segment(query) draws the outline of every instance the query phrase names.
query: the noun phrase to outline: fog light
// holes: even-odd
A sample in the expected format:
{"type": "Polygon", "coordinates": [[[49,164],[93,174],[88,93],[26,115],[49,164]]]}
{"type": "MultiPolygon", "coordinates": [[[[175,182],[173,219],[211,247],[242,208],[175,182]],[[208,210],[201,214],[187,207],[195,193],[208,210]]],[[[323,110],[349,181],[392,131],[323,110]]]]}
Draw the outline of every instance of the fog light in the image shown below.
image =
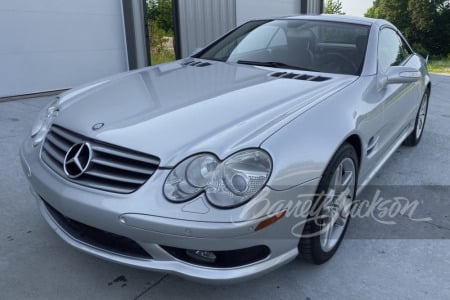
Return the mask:
{"type": "Polygon", "coordinates": [[[211,263],[215,263],[216,259],[216,254],[215,256],[214,252],[209,251],[197,250],[186,250],[186,254],[191,258],[202,262],[211,263]]]}

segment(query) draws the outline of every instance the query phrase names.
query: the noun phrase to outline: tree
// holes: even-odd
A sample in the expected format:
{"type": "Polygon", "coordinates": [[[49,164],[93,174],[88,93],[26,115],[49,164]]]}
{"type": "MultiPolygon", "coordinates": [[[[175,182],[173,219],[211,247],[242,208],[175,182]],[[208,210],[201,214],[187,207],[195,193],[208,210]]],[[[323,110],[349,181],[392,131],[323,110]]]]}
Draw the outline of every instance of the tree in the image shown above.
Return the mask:
{"type": "Polygon", "coordinates": [[[367,11],[365,14],[366,17],[369,17],[378,19],[382,18],[380,11],[380,0],[376,0],[373,2],[373,6],[367,10],[367,11]]]}
{"type": "Polygon", "coordinates": [[[327,14],[334,14],[345,15],[345,12],[343,12],[342,4],[340,0],[326,0],[324,11],[327,14]]]}
{"type": "Polygon", "coordinates": [[[386,19],[398,27],[409,41],[416,48],[433,55],[447,55],[450,51],[450,0],[375,0],[372,7],[366,12],[365,16],[369,17],[386,19]]]}
{"type": "Polygon", "coordinates": [[[147,4],[148,10],[147,8],[148,17],[150,24],[155,24],[161,29],[165,31],[167,35],[173,36],[174,28],[173,16],[172,5],[172,0],[147,0],[147,4]]]}
{"type": "Polygon", "coordinates": [[[167,47],[167,43],[169,43],[170,39],[174,34],[174,26],[172,8],[172,0],[147,0],[147,13],[149,24],[149,30],[151,41],[150,41],[153,52],[162,53],[167,47]]]}

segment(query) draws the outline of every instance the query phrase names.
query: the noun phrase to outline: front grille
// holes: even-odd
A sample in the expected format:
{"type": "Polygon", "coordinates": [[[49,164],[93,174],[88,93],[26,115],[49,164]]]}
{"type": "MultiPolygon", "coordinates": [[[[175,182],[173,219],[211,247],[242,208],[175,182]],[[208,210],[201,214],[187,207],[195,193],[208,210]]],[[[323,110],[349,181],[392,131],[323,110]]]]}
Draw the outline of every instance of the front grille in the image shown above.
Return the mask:
{"type": "Polygon", "coordinates": [[[83,136],[56,125],[53,125],[50,129],[42,148],[41,157],[44,163],[48,165],[51,169],[61,176],[70,181],[85,186],[106,191],[124,194],[128,194],[135,191],[139,188],[151,177],[158,167],[160,160],[156,157],[94,140],[83,136]],[[81,143],[89,143],[92,150],[92,158],[88,168],[82,175],[77,178],[69,178],[64,171],[64,162],[66,155],[72,146],[81,143]]]}
{"type": "Polygon", "coordinates": [[[48,204],[47,202],[43,201],[47,210],[56,222],[63,228],[65,232],[73,238],[90,246],[119,255],[142,259],[152,259],[152,256],[147,253],[139,244],[128,238],[108,232],[80,223],[65,216],[48,204]]]}

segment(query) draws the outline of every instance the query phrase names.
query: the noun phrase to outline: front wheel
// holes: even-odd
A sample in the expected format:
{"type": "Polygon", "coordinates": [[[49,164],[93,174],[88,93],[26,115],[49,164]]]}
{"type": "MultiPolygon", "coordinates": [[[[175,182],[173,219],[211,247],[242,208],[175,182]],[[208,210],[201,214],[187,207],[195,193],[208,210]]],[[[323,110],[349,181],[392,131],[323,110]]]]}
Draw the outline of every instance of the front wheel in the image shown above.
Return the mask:
{"type": "Polygon", "coordinates": [[[413,131],[404,141],[404,145],[409,146],[416,146],[420,141],[422,137],[426,121],[428,108],[429,98],[429,93],[430,92],[426,91],[422,99],[419,110],[416,117],[414,130],[413,131]]]}
{"type": "Polygon", "coordinates": [[[351,208],[355,196],[357,183],[358,169],[358,161],[357,154],[353,146],[346,143],[335,154],[325,171],[320,182],[308,220],[305,225],[299,245],[300,256],[310,262],[317,264],[321,264],[329,260],[336,252],[344,236],[349,223],[351,208]]]}

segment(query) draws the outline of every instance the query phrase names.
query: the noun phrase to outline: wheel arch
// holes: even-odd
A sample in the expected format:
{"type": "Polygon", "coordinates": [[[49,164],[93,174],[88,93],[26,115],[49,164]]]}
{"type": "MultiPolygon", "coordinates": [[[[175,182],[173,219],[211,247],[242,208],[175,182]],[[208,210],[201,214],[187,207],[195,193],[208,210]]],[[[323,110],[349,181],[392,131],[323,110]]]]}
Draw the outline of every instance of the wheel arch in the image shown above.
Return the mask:
{"type": "Polygon", "coordinates": [[[359,135],[355,133],[351,135],[341,144],[340,148],[343,144],[348,143],[353,146],[357,154],[358,160],[358,167],[360,166],[362,159],[362,141],[359,135]]]}
{"type": "Polygon", "coordinates": [[[352,133],[344,139],[336,148],[335,150],[329,158],[322,171],[321,178],[326,169],[330,164],[333,159],[339,151],[343,145],[348,144],[352,146],[355,150],[357,155],[357,160],[358,158],[357,165],[358,169],[357,172],[358,174],[361,167],[362,157],[362,153],[363,149],[361,137],[356,133],[352,133]]]}

